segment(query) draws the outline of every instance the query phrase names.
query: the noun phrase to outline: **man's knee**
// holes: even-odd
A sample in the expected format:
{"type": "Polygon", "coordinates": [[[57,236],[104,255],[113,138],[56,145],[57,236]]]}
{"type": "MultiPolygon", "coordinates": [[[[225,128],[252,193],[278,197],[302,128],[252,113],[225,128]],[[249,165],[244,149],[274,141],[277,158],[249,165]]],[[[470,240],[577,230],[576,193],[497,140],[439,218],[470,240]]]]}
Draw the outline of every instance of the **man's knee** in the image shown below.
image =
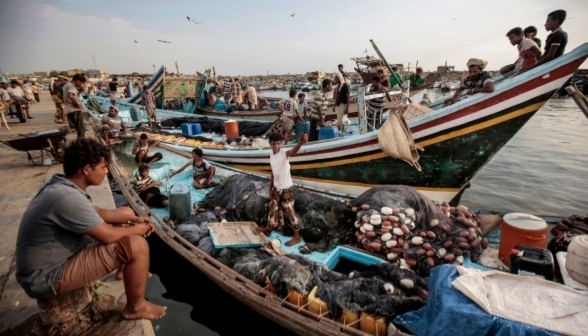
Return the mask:
{"type": "Polygon", "coordinates": [[[128,236],[131,249],[132,253],[131,257],[139,255],[144,256],[149,254],[149,247],[147,242],[145,238],[141,236],[135,235],[131,235],[133,236],[128,236]]]}
{"type": "Polygon", "coordinates": [[[118,210],[121,214],[131,216],[135,216],[135,213],[133,209],[132,211],[132,208],[125,206],[123,207],[117,208],[117,212],[118,210]]]}

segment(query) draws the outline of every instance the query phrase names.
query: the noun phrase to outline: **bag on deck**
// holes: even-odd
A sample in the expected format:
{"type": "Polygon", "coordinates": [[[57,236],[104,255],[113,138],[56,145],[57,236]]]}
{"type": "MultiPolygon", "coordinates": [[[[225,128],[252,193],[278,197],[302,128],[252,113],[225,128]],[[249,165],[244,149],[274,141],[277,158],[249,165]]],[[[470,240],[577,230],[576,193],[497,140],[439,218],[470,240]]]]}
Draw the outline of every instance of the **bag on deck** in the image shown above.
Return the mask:
{"type": "Polygon", "coordinates": [[[423,148],[415,144],[410,130],[405,119],[401,114],[395,113],[390,113],[390,116],[378,131],[378,141],[383,152],[389,156],[406,162],[413,166],[420,172],[421,168],[418,162],[419,158],[418,150],[424,151],[423,148]]]}

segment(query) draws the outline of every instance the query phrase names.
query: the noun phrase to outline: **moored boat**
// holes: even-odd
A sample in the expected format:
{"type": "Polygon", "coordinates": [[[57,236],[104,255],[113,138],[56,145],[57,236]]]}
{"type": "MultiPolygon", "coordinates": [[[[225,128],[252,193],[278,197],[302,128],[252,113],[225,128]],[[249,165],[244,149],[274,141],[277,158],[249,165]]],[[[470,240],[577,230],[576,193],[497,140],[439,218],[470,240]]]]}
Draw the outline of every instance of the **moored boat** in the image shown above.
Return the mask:
{"type": "MultiPolygon", "coordinates": [[[[568,79],[588,56],[588,42],[572,51],[548,63],[517,76],[497,82],[493,93],[470,96],[448,107],[442,107],[443,101],[434,102],[429,107],[435,110],[408,121],[415,142],[424,148],[419,161],[422,171],[417,170],[403,161],[389,157],[380,148],[377,131],[310,143],[304,146],[298,155],[291,160],[292,176],[297,183],[306,186],[353,195],[358,195],[374,185],[396,184],[410,185],[435,201],[458,201],[460,194],[478,172],[525,124],[568,79]]],[[[270,171],[269,158],[269,148],[233,149],[203,149],[208,159],[242,170],[268,175],[270,171]]],[[[178,150],[191,151],[189,146],[177,145],[178,150]]],[[[160,114],[165,117],[165,110],[160,114]]]]}

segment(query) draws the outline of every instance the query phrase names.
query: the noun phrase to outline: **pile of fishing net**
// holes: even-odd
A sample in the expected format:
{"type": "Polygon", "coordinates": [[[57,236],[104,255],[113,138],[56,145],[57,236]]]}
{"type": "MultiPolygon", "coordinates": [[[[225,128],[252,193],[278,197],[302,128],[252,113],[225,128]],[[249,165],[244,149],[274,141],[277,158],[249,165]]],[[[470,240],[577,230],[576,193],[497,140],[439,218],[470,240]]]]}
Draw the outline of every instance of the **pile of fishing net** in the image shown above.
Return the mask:
{"type": "Polygon", "coordinates": [[[89,99],[86,104],[86,106],[87,108],[95,113],[100,115],[105,114],[108,112],[102,108],[102,104],[99,102],[94,98],[89,98],[89,99]]]}
{"type": "Polygon", "coordinates": [[[202,251],[210,256],[215,257],[221,252],[215,248],[209,235],[208,228],[208,223],[214,222],[218,222],[216,215],[212,212],[208,211],[206,212],[199,213],[191,217],[192,219],[191,223],[182,224],[176,227],[176,232],[185,239],[202,251]]]}
{"type": "Polygon", "coordinates": [[[430,268],[446,263],[462,264],[465,256],[471,256],[471,261],[476,262],[488,243],[487,239],[481,237],[480,220],[464,206],[452,207],[445,203],[438,205],[408,186],[378,186],[370,189],[349,204],[357,214],[355,224],[357,240],[367,251],[384,254],[388,260],[413,269],[420,275],[428,278],[430,268]]]}
{"type": "MultiPolygon", "coordinates": [[[[295,189],[294,193],[295,205],[295,211],[301,227],[300,234],[310,248],[305,248],[304,251],[314,250],[325,251],[331,248],[332,244],[345,244],[353,242],[353,233],[355,229],[352,223],[355,215],[343,202],[302,189],[295,189]]],[[[209,192],[203,201],[198,204],[198,211],[202,212],[213,209],[220,219],[224,218],[230,221],[252,221],[263,227],[267,225],[269,196],[269,183],[267,179],[260,178],[247,175],[234,175],[209,192]]],[[[284,234],[292,236],[293,232],[289,225],[284,225],[284,234]]],[[[190,217],[185,222],[194,224],[194,219],[190,217]]]]}
{"type": "Polygon", "coordinates": [[[256,249],[223,249],[217,259],[240,274],[251,280],[262,287],[271,287],[275,294],[286,298],[293,290],[303,296],[308,296],[314,287],[318,287],[316,294],[318,298],[325,302],[333,318],[338,319],[344,311],[357,312],[366,312],[379,316],[393,317],[399,314],[418,309],[425,305],[428,294],[425,280],[410,270],[401,268],[393,264],[385,263],[373,265],[363,272],[353,272],[349,276],[334,271],[330,271],[320,264],[311,261],[302,256],[290,254],[283,256],[272,256],[256,249]]]}
{"type": "MultiPolygon", "coordinates": [[[[171,118],[160,121],[163,128],[181,128],[181,125],[185,123],[200,123],[203,132],[209,132],[223,134],[224,132],[224,124],[225,120],[209,118],[207,117],[180,117],[176,118],[171,118]]],[[[254,136],[263,136],[270,130],[274,123],[270,122],[249,121],[243,120],[239,120],[238,123],[239,134],[247,137],[254,136]]]]}

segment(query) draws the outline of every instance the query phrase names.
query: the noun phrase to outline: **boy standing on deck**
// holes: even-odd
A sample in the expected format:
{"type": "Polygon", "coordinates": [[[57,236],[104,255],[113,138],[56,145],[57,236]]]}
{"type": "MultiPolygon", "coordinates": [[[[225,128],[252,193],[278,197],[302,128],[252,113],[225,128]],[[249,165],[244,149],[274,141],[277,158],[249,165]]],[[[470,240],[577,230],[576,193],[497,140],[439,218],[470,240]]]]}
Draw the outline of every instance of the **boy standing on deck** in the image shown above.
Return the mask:
{"type": "Polygon", "coordinates": [[[273,132],[268,135],[272,151],[270,153],[270,162],[272,171],[269,185],[270,203],[267,228],[256,228],[256,231],[269,235],[271,231],[283,232],[283,227],[286,219],[294,232],[293,238],[284,244],[287,246],[292,246],[301,242],[301,238],[299,232],[300,226],[294,210],[294,192],[292,179],[290,173],[290,167],[289,158],[295,156],[303,145],[308,142],[308,137],[305,133],[301,135],[296,145],[291,150],[282,149],[282,138],[281,134],[273,132]]]}

